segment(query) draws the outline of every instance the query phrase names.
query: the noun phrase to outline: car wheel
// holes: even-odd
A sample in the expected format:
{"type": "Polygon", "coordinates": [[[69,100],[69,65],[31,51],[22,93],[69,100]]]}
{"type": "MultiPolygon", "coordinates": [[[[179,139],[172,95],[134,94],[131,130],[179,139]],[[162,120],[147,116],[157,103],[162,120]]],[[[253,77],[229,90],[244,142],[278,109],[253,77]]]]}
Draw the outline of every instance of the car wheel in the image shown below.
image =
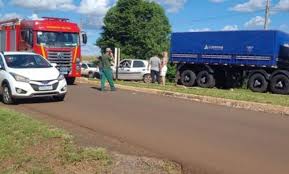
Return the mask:
{"type": "Polygon", "coordinates": [[[146,76],[145,74],[143,79],[144,83],[151,83],[152,82],[151,75],[150,74],[146,74],[146,76]]]}
{"type": "Polygon", "coordinates": [[[272,93],[279,94],[285,94],[283,95],[289,94],[289,78],[286,76],[282,74],[280,74],[275,76],[271,79],[270,84],[270,88],[272,93]]]}
{"type": "Polygon", "coordinates": [[[11,91],[9,85],[5,84],[4,84],[2,88],[3,93],[2,94],[2,100],[4,104],[8,104],[9,105],[14,104],[14,102],[13,98],[11,94],[11,91]]]}
{"type": "Polygon", "coordinates": [[[263,93],[267,91],[268,86],[268,82],[264,76],[265,75],[263,75],[259,73],[255,73],[257,74],[253,74],[249,79],[248,84],[249,89],[254,92],[258,92],[263,93]]]}
{"type": "Polygon", "coordinates": [[[65,95],[60,95],[58,96],[53,96],[53,99],[56,101],[64,101],[65,97],[65,95]]]}

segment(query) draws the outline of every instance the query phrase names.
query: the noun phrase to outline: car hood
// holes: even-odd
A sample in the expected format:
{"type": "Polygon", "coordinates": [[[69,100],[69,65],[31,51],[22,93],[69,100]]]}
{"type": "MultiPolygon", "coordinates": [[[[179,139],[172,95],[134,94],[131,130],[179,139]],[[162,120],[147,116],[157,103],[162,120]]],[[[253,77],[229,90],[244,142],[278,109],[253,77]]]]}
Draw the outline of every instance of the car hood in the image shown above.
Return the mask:
{"type": "Polygon", "coordinates": [[[53,80],[57,79],[60,73],[59,72],[56,68],[52,67],[50,68],[35,68],[19,69],[11,68],[10,67],[9,72],[15,73],[19,75],[23,76],[30,79],[30,80],[37,81],[49,80],[53,80]]]}

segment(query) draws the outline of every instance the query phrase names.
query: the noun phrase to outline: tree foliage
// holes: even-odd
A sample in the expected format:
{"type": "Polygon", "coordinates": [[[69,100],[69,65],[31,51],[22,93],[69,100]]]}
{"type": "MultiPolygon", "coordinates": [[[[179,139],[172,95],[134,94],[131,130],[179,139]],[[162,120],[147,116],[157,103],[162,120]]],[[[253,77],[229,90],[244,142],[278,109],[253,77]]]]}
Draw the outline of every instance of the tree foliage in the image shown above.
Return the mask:
{"type": "Polygon", "coordinates": [[[96,43],[103,51],[107,46],[112,48],[117,47],[121,49],[122,58],[130,58],[147,59],[152,56],[160,53],[169,49],[169,38],[171,30],[171,26],[163,8],[157,3],[146,0],[118,0],[117,4],[110,9],[106,15],[104,19],[104,24],[100,39],[98,39],[96,43]]]}

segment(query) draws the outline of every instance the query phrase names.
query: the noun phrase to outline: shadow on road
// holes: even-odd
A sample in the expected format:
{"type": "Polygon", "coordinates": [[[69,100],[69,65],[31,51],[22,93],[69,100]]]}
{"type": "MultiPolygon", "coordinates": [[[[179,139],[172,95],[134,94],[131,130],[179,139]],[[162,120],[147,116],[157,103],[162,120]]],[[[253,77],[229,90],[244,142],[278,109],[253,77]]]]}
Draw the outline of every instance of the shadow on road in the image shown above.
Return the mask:
{"type": "Polygon", "coordinates": [[[99,87],[92,87],[90,88],[96,90],[101,91],[101,88],[99,87]]]}

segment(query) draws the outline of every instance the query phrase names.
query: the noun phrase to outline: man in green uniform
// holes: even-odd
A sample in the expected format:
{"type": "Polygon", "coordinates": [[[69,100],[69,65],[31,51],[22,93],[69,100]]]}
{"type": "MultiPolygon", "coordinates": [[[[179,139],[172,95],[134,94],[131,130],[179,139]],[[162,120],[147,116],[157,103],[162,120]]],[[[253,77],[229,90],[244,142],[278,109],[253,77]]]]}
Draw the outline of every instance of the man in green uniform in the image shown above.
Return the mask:
{"type": "Polygon", "coordinates": [[[102,67],[101,85],[101,91],[105,91],[105,85],[107,79],[108,81],[112,92],[116,90],[114,84],[113,80],[113,76],[111,66],[112,61],[113,63],[113,54],[111,49],[110,48],[106,48],[106,53],[101,56],[100,63],[102,67]]]}

